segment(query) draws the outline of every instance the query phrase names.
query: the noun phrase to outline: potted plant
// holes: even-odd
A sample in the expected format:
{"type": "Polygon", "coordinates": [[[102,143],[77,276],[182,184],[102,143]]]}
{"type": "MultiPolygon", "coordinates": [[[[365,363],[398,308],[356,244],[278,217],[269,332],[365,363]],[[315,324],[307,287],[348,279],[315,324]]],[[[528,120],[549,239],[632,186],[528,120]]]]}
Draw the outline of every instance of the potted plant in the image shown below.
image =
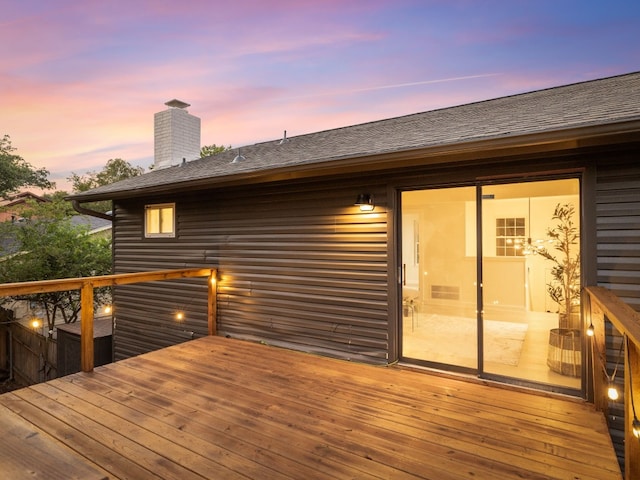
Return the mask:
{"type": "Polygon", "coordinates": [[[574,222],[575,208],[572,204],[558,204],[555,208],[552,219],[556,224],[547,229],[547,235],[553,245],[554,254],[544,247],[536,252],[554,264],[551,270],[551,280],[547,285],[547,292],[552,300],[558,305],[559,323],[558,328],[551,330],[547,363],[552,370],[565,375],[580,376],[581,348],[580,336],[581,328],[580,305],[580,270],[579,229],[574,222]]]}

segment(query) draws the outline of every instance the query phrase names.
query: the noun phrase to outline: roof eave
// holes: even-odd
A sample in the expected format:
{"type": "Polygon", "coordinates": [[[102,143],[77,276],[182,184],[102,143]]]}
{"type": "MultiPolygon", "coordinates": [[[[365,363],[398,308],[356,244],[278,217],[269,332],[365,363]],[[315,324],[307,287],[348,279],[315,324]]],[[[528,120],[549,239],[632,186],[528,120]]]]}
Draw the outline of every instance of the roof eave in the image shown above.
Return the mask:
{"type": "Polygon", "coordinates": [[[364,166],[369,173],[402,167],[410,167],[503,158],[524,155],[540,154],[640,142],[640,119],[633,119],[628,121],[593,125],[521,135],[506,134],[500,137],[472,140],[457,143],[407,149],[373,155],[334,158],[328,161],[300,164],[223,176],[202,178],[199,179],[98,194],[76,194],[70,198],[81,203],[103,200],[115,200],[161,194],[168,194],[191,190],[228,187],[351,173],[362,173],[364,166]]]}

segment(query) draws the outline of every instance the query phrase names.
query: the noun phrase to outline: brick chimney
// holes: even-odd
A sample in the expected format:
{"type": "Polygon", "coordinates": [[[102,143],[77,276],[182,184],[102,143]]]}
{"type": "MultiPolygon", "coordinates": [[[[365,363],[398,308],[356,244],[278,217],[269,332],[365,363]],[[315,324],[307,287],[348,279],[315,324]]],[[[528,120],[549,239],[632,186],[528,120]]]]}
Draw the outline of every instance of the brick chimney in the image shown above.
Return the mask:
{"type": "Polygon", "coordinates": [[[183,160],[190,161],[200,157],[200,139],[201,123],[200,118],[190,115],[186,109],[191,105],[176,99],[164,103],[169,108],[154,115],[154,169],[159,169],[181,164],[183,160]]]}

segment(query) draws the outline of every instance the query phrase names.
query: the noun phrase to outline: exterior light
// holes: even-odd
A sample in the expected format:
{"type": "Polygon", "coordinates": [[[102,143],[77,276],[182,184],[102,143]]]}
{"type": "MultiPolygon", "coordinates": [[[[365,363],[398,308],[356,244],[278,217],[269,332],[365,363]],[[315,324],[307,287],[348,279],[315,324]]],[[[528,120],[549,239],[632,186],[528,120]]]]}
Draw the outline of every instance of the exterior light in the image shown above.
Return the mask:
{"type": "Polygon", "coordinates": [[[613,383],[614,382],[610,383],[607,391],[608,397],[611,400],[616,400],[619,398],[619,394],[617,389],[613,383]]]}
{"type": "Polygon", "coordinates": [[[594,327],[592,323],[590,323],[589,327],[588,327],[586,332],[587,336],[592,337],[594,336],[595,330],[594,332],[594,327]]]}
{"type": "Polygon", "coordinates": [[[640,439],[640,420],[639,420],[636,418],[634,418],[632,424],[632,432],[634,436],[635,437],[639,439],[640,439]]]}
{"type": "Polygon", "coordinates": [[[110,305],[106,305],[108,306],[105,306],[104,311],[105,314],[109,314],[112,313],[112,307],[110,305]]]}
{"type": "Polygon", "coordinates": [[[179,311],[180,312],[176,312],[175,317],[175,318],[177,321],[181,321],[184,320],[185,316],[183,312],[179,311]]]}
{"type": "Polygon", "coordinates": [[[355,205],[359,207],[360,211],[364,212],[368,212],[373,211],[375,207],[373,197],[371,194],[359,194],[355,203],[355,205]]]}
{"type": "Polygon", "coordinates": [[[37,329],[41,327],[42,323],[39,318],[33,318],[30,323],[32,328],[37,329]]]}

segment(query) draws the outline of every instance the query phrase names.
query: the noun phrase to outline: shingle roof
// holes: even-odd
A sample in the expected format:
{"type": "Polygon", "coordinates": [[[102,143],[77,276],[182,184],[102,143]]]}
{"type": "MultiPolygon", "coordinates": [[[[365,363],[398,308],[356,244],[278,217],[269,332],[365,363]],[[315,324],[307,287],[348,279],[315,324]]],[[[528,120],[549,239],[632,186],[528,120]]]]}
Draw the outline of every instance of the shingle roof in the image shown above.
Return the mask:
{"type": "Polygon", "coordinates": [[[88,215],[75,215],[70,218],[72,226],[82,226],[88,229],[89,233],[111,227],[112,222],[104,219],[88,215]]]}
{"type": "Polygon", "coordinates": [[[197,181],[201,184],[209,180],[213,184],[224,179],[246,176],[296,166],[314,166],[335,165],[344,160],[403,151],[457,145],[465,142],[496,139],[585,127],[640,120],[640,72],[574,84],[378,121],[291,137],[281,144],[280,139],[241,147],[241,153],[247,159],[239,163],[231,163],[237,153],[236,149],[178,166],[162,169],[76,195],[71,198],[80,199],[111,198],[122,194],[161,189],[197,181]]]}

